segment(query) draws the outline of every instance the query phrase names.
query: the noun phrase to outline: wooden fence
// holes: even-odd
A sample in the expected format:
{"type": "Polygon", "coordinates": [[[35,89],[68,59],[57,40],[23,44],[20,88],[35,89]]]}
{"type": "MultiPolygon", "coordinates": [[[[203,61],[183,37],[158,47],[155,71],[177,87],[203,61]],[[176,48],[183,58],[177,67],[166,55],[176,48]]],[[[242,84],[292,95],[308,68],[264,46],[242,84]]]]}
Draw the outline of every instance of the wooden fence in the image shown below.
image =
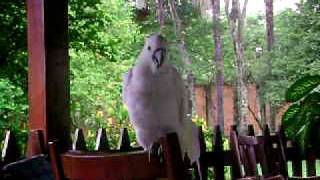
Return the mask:
{"type": "MultiPolygon", "coordinates": [[[[263,130],[263,135],[257,136],[258,139],[263,138],[269,142],[267,142],[272,148],[272,152],[267,153],[268,159],[276,158],[276,156],[280,156],[279,151],[280,146],[279,142],[283,144],[285,161],[287,162],[291,162],[292,166],[292,176],[303,177],[303,162],[306,161],[306,166],[307,176],[316,176],[316,160],[320,158],[310,149],[303,152],[295,143],[287,139],[284,132],[284,128],[280,128],[280,131],[276,133],[270,133],[268,125],[263,130]],[[278,141],[281,140],[281,142],[278,141]]],[[[243,171],[233,169],[234,158],[231,150],[227,150],[223,149],[223,134],[222,134],[219,126],[215,126],[215,133],[213,139],[213,150],[207,150],[204,143],[202,143],[202,153],[201,161],[203,169],[202,168],[203,177],[208,177],[208,168],[212,166],[214,173],[214,179],[226,179],[225,174],[229,177],[235,177],[235,171],[243,171]],[[230,175],[225,173],[225,167],[231,167],[230,175]]],[[[254,129],[252,125],[248,125],[248,136],[255,136],[254,129]]],[[[288,176],[288,168],[284,169],[279,169],[284,176],[288,176]]],[[[236,126],[232,126],[233,131],[237,131],[236,126]]],[[[203,139],[203,135],[200,135],[200,138],[203,139]]]]}
{"type": "MultiPolygon", "coordinates": [[[[230,149],[224,149],[224,142],[223,140],[226,136],[222,134],[219,126],[216,126],[214,132],[214,136],[212,137],[213,149],[207,149],[202,130],[199,137],[201,144],[201,171],[203,179],[208,179],[209,168],[213,168],[213,173],[214,179],[226,179],[226,177],[235,177],[235,173],[233,155],[230,149]],[[232,170],[229,171],[225,171],[226,167],[232,170]]],[[[287,162],[291,162],[292,166],[292,176],[303,176],[303,164],[305,161],[307,176],[315,176],[317,171],[316,166],[316,160],[320,158],[310,149],[302,152],[296,144],[286,138],[283,128],[277,133],[270,133],[268,126],[264,130],[263,135],[257,136],[257,138],[264,138],[268,139],[270,144],[273,148],[274,152],[269,152],[268,158],[274,158],[280,154],[275,153],[279,147],[279,136],[284,146],[285,157],[287,162]]],[[[126,152],[142,150],[142,147],[131,147],[130,140],[127,129],[122,129],[120,133],[119,144],[118,148],[114,149],[110,149],[109,143],[105,129],[101,128],[97,130],[96,136],[95,151],[111,153],[120,152],[126,152]]],[[[6,131],[2,150],[1,163],[1,168],[4,165],[17,160],[22,157],[15,137],[10,131],[6,131]]],[[[73,151],[88,152],[84,132],[80,129],[76,129],[74,136],[74,140],[71,149],[73,151]]],[[[43,137],[41,130],[29,133],[29,138],[39,139],[38,144],[39,147],[38,152],[48,152],[46,146],[40,142],[43,137]]],[[[248,125],[248,135],[253,136],[255,135],[254,129],[252,125],[248,125]]],[[[288,175],[288,169],[281,169],[281,171],[284,175],[288,175]]],[[[236,131],[236,126],[232,126],[233,131],[236,131]]]]}
{"type": "MultiPolygon", "coordinates": [[[[258,134],[257,138],[264,138],[269,140],[269,144],[273,147],[273,152],[269,152],[268,158],[277,158],[274,156],[279,156],[279,138],[281,139],[284,149],[286,160],[290,165],[291,163],[292,175],[294,176],[303,177],[303,165],[305,161],[306,166],[307,176],[316,176],[316,160],[320,159],[310,148],[304,152],[293,142],[286,138],[283,128],[278,128],[281,130],[276,133],[270,133],[269,127],[265,126],[262,136],[258,134]]],[[[224,149],[224,138],[229,136],[222,134],[220,127],[216,125],[214,132],[214,136],[212,137],[213,149],[207,149],[203,133],[200,128],[201,159],[202,175],[203,179],[208,179],[208,174],[209,168],[213,168],[214,179],[225,179],[228,177],[234,177],[233,163],[234,163],[232,154],[230,149],[224,149]],[[229,168],[232,171],[224,171],[229,168]]],[[[95,150],[100,151],[115,152],[119,151],[123,152],[141,150],[141,148],[134,148],[130,146],[130,140],[127,129],[122,129],[119,142],[119,146],[117,150],[110,150],[105,129],[98,129],[97,134],[95,150]]],[[[77,150],[86,151],[86,143],[84,139],[84,135],[82,129],[76,129],[73,144],[73,150],[77,150]]],[[[248,135],[255,136],[253,125],[248,125],[248,135]]],[[[288,169],[281,169],[282,173],[286,176],[288,175],[288,169]]],[[[237,131],[237,127],[235,126],[230,127],[233,131],[237,131]]]]}

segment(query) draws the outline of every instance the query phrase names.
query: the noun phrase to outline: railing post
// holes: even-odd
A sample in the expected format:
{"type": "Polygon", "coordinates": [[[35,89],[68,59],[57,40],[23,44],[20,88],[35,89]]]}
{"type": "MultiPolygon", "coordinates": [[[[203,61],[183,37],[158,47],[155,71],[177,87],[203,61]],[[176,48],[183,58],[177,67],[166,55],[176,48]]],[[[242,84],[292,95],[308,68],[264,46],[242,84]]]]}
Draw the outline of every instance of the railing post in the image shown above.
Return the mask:
{"type": "Polygon", "coordinates": [[[208,178],[208,167],[206,159],[205,160],[206,146],[205,137],[203,132],[202,127],[199,127],[199,134],[200,150],[201,155],[200,158],[200,167],[202,180],[207,180],[208,178]]]}
{"type": "Polygon", "coordinates": [[[17,161],[20,157],[20,151],[16,141],[16,137],[14,135],[11,131],[7,130],[5,135],[4,146],[3,146],[1,158],[2,158],[3,164],[7,164],[11,162],[17,161]]]}
{"type": "Polygon", "coordinates": [[[79,128],[78,127],[75,131],[73,144],[72,145],[72,150],[79,150],[86,151],[87,149],[85,140],[83,132],[83,130],[79,128]]]}
{"type": "MultiPolygon", "coordinates": [[[[68,44],[68,0],[53,1],[49,0],[27,0],[28,41],[28,89],[29,111],[29,130],[36,130],[40,129],[44,131],[44,136],[45,144],[54,139],[58,139],[61,145],[62,150],[66,151],[69,147],[71,142],[70,135],[70,126],[69,103],[70,97],[69,67],[68,44]]],[[[35,151],[31,145],[36,143],[30,142],[28,149],[32,151],[28,153],[29,157],[35,151]]]]}
{"type": "Polygon", "coordinates": [[[189,177],[188,176],[187,169],[184,164],[181,153],[181,149],[179,143],[178,138],[176,133],[171,133],[166,135],[166,137],[160,138],[160,143],[163,149],[164,153],[164,158],[168,179],[169,180],[188,180],[191,178],[189,177]]]}
{"type": "Polygon", "coordinates": [[[96,139],[96,143],[95,150],[98,151],[109,151],[110,149],[109,142],[106,134],[106,130],[103,128],[99,128],[97,131],[96,139]]]}
{"type": "MultiPolygon", "coordinates": [[[[268,157],[268,160],[265,162],[268,164],[266,164],[269,171],[274,172],[277,170],[275,166],[277,166],[273,163],[276,162],[276,158],[274,157],[278,156],[274,154],[273,148],[273,144],[271,140],[270,131],[269,126],[266,124],[263,130],[264,150],[266,154],[266,157],[268,157]]],[[[276,147],[279,148],[281,147],[276,147]]]]}
{"type": "Polygon", "coordinates": [[[60,154],[57,143],[58,144],[60,142],[56,141],[50,141],[48,144],[49,153],[51,166],[52,166],[52,170],[55,178],[55,180],[59,180],[63,179],[63,170],[60,158],[60,154]]]}
{"type": "Polygon", "coordinates": [[[288,174],[287,157],[287,139],[284,131],[284,127],[281,125],[279,128],[279,132],[277,133],[278,139],[278,146],[280,154],[281,159],[280,160],[281,162],[280,167],[280,171],[282,175],[286,178],[288,178],[288,174]]]}
{"type": "Polygon", "coordinates": [[[255,133],[253,124],[249,124],[248,127],[248,136],[255,136],[255,133]]]}
{"type": "Polygon", "coordinates": [[[307,175],[310,176],[316,176],[316,156],[313,150],[311,149],[307,149],[306,152],[306,159],[307,171],[307,175]]]}
{"type": "Polygon", "coordinates": [[[294,142],[291,144],[293,145],[293,149],[295,156],[295,157],[292,161],[292,166],[293,176],[303,177],[302,176],[302,165],[301,152],[299,146],[294,142]]]}
{"type": "Polygon", "coordinates": [[[221,180],[225,179],[224,174],[224,161],[223,144],[222,133],[219,125],[218,124],[215,128],[214,144],[213,151],[216,156],[214,168],[215,179],[221,179],[221,180]]]}
{"type": "Polygon", "coordinates": [[[127,128],[122,128],[120,133],[120,137],[119,141],[118,148],[120,151],[129,151],[131,149],[130,140],[127,128]]]}
{"type": "Polygon", "coordinates": [[[231,149],[232,165],[232,169],[231,167],[232,173],[232,179],[234,179],[241,178],[242,176],[241,166],[240,161],[241,163],[240,157],[236,156],[236,154],[240,154],[239,149],[237,149],[238,145],[237,131],[232,130],[230,133],[230,145],[231,149]]]}
{"type": "Polygon", "coordinates": [[[45,154],[47,151],[47,147],[45,146],[45,142],[44,137],[43,130],[31,130],[29,133],[27,147],[27,157],[30,157],[37,154],[45,154]]]}

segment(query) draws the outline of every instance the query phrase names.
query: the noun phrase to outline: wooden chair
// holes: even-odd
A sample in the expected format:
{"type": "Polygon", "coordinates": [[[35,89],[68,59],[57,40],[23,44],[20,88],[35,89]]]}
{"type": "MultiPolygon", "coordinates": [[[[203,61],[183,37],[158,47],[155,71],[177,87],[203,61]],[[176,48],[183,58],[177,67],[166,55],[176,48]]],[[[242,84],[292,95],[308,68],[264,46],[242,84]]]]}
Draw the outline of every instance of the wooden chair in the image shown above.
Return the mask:
{"type": "Polygon", "coordinates": [[[81,152],[71,151],[60,154],[57,147],[57,142],[53,142],[49,143],[49,152],[55,177],[56,180],[64,179],[66,178],[71,180],[75,179],[80,180],[93,180],[97,179],[118,180],[124,179],[129,180],[139,179],[140,180],[147,179],[166,178],[170,180],[186,180],[190,179],[187,169],[182,160],[180,148],[176,134],[172,133],[163,138],[160,139],[160,143],[163,149],[164,155],[164,159],[163,164],[158,158],[153,156],[149,157],[148,153],[143,151],[123,152],[81,152]]]}
{"type": "Polygon", "coordinates": [[[264,142],[260,140],[253,136],[247,136],[237,135],[236,131],[231,131],[230,139],[231,145],[231,150],[234,158],[233,169],[236,179],[246,180],[247,179],[254,179],[277,180],[281,180],[286,179],[282,175],[269,171],[267,164],[264,148],[264,142]],[[257,165],[258,161],[260,163],[263,175],[259,176],[257,172],[257,165]],[[244,168],[244,174],[242,171],[242,165],[244,168]]]}

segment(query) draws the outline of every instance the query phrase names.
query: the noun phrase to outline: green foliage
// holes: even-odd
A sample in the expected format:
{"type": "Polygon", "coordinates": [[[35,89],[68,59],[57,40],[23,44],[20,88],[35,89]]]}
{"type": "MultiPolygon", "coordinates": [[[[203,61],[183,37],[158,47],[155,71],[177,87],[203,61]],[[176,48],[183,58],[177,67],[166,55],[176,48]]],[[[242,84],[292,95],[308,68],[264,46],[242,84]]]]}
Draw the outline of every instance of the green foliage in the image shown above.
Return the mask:
{"type": "Polygon", "coordinates": [[[319,74],[320,64],[319,58],[320,42],[319,38],[320,33],[319,1],[308,0],[299,5],[299,11],[294,11],[289,9],[284,11],[275,17],[275,45],[272,54],[272,79],[267,82],[267,87],[266,91],[269,97],[273,100],[274,104],[280,104],[284,101],[285,93],[285,89],[292,83],[298,79],[308,74],[314,75],[319,74]]]}
{"type": "Polygon", "coordinates": [[[290,102],[294,102],[297,101],[302,98],[308,94],[316,87],[320,84],[320,77],[319,75],[317,76],[306,76],[302,78],[297,81],[292,85],[291,85],[286,94],[286,100],[290,102]]]}
{"type": "MultiPolygon", "coordinates": [[[[143,35],[137,25],[133,20],[132,8],[123,0],[95,0],[90,1],[71,1],[69,9],[70,21],[70,44],[71,90],[71,111],[72,121],[74,126],[95,131],[99,127],[105,127],[117,129],[128,126],[128,114],[122,102],[121,94],[122,88],[122,76],[134,63],[143,41],[143,35]],[[114,127],[117,123],[118,128],[114,127]]],[[[112,144],[116,144],[116,137],[111,137],[115,140],[111,140],[112,144]]],[[[119,134],[119,131],[115,133],[119,134]]]]}
{"type": "Polygon", "coordinates": [[[27,67],[26,38],[26,5],[25,1],[13,0],[8,1],[0,1],[0,5],[1,9],[0,14],[0,139],[2,140],[5,134],[5,130],[9,129],[17,136],[18,143],[23,150],[25,149],[25,144],[27,136],[27,125],[26,127],[28,105],[27,104],[27,67]]]}
{"type": "Polygon", "coordinates": [[[315,76],[306,76],[298,80],[293,84],[289,88],[286,94],[289,101],[294,102],[288,109],[285,113],[282,119],[287,135],[291,138],[299,142],[303,149],[310,148],[314,148],[315,150],[319,150],[319,144],[320,136],[319,132],[320,124],[320,94],[319,90],[320,84],[320,75],[315,76]]]}
{"type": "Polygon", "coordinates": [[[22,150],[25,150],[27,137],[27,130],[26,126],[27,114],[27,100],[25,94],[22,89],[18,86],[14,85],[9,79],[4,79],[0,78],[0,129],[1,141],[3,137],[4,139],[5,130],[10,130],[17,137],[18,143],[22,150]]]}
{"type": "Polygon", "coordinates": [[[0,14],[0,74],[0,78],[9,78],[10,81],[16,85],[20,86],[26,93],[27,79],[27,55],[26,51],[27,47],[26,34],[26,3],[18,0],[11,0],[9,1],[1,1],[0,4],[1,9],[0,14]]]}
{"type": "Polygon", "coordinates": [[[2,79],[0,78],[0,119],[1,117],[0,124],[0,128],[2,129],[6,129],[12,128],[17,125],[21,125],[25,122],[27,106],[25,105],[26,103],[26,98],[23,91],[20,87],[16,86],[7,79],[2,79]]]}

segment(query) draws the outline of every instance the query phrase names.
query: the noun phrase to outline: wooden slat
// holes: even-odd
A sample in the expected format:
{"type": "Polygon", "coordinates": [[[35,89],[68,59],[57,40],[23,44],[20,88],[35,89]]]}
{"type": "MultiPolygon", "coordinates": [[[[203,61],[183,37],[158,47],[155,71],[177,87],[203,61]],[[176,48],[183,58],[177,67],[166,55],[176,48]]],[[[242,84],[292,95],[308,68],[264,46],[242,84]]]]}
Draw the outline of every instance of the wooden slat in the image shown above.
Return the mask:
{"type": "Polygon", "coordinates": [[[288,159],[289,155],[288,157],[287,143],[287,139],[285,134],[284,127],[281,125],[279,128],[279,132],[277,134],[279,142],[279,147],[282,154],[281,155],[281,168],[280,170],[282,175],[286,178],[288,177],[288,168],[287,163],[288,159]]]}
{"type": "MultiPolygon", "coordinates": [[[[270,135],[270,130],[268,125],[266,124],[263,131],[263,146],[265,154],[268,159],[265,159],[265,161],[262,166],[262,171],[265,173],[277,172],[278,170],[275,163],[276,162],[276,158],[273,149],[273,142],[270,135]]],[[[280,173],[279,171],[278,173],[280,173]]]]}
{"type": "Polygon", "coordinates": [[[164,161],[166,168],[167,176],[169,180],[187,180],[191,178],[188,175],[187,169],[183,162],[180,145],[179,144],[178,138],[176,133],[171,133],[166,135],[166,137],[164,137],[160,138],[160,143],[163,149],[165,158],[164,161]]]}
{"type": "Polygon", "coordinates": [[[231,131],[230,136],[230,142],[232,157],[233,161],[232,168],[232,179],[235,179],[243,177],[241,169],[241,161],[240,156],[239,145],[238,141],[237,134],[235,131],[231,131]]]}
{"type": "Polygon", "coordinates": [[[227,166],[232,166],[233,161],[233,157],[231,152],[230,150],[227,150],[223,151],[222,155],[221,154],[220,152],[219,154],[211,151],[209,153],[208,151],[203,155],[208,167],[212,167],[220,165],[216,162],[217,157],[218,158],[220,157],[218,156],[223,156],[224,158],[224,165],[227,166]]]}
{"type": "Polygon", "coordinates": [[[55,178],[55,180],[59,180],[63,179],[63,170],[61,164],[60,158],[57,145],[57,141],[52,141],[48,143],[49,154],[51,166],[52,168],[53,174],[55,178]]]}
{"type": "Polygon", "coordinates": [[[238,134],[238,132],[237,125],[231,125],[231,129],[230,127],[231,131],[237,132],[235,133],[238,134]]]}
{"type": "Polygon", "coordinates": [[[302,159],[300,157],[300,152],[298,148],[300,148],[296,145],[298,144],[294,144],[294,151],[295,149],[297,154],[294,155],[296,156],[292,161],[292,166],[293,176],[303,177],[302,176],[302,159]]]}
{"type": "Polygon", "coordinates": [[[120,133],[120,137],[119,141],[118,148],[120,151],[129,151],[131,149],[130,140],[127,128],[122,128],[120,133]]]}
{"type": "Polygon", "coordinates": [[[21,151],[19,149],[16,139],[16,138],[12,132],[8,130],[7,129],[5,136],[4,144],[3,147],[1,156],[3,163],[3,164],[7,164],[11,162],[17,161],[20,158],[21,154],[20,155],[21,151]]]}
{"type": "Polygon", "coordinates": [[[251,124],[249,124],[248,127],[248,136],[255,136],[254,126],[251,124]]]}
{"type": "Polygon", "coordinates": [[[221,179],[221,180],[225,179],[224,174],[224,164],[223,149],[223,145],[222,134],[220,126],[219,125],[215,127],[214,145],[213,150],[216,154],[218,154],[215,159],[216,163],[220,165],[216,166],[214,166],[214,171],[215,179],[221,179]]]}
{"type": "Polygon", "coordinates": [[[40,154],[46,154],[47,150],[45,144],[44,135],[43,130],[32,130],[29,132],[28,141],[27,146],[28,144],[27,151],[27,157],[32,157],[33,155],[40,154]]]}
{"type": "Polygon", "coordinates": [[[103,128],[99,128],[97,131],[96,139],[96,143],[95,150],[98,151],[109,151],[110,149],[109,142],[107,137],[106,130],[103,128]]]}
{"type": "Polygon", "coordinates": [[[307,153],[306,161],[307,169],[307,175],[310,176],[316,176],[316,157],[313,151],[312,150],[308,150],[307,153]]]}
{"type": "MultiPolygon", "coordinates": [[[[199,133],[200,149],[201,154],[200,158],[200,162],[201,176],[203,180],[207,180],[208,178],[208,167],[206,159],[205,161],[206,146],[205,137],[203,131],[201,127],[199,127],[199,133]]],[[[200,177],[195,178],[197,179],[200,177]]]]}
{"type": "Polygon", "coordinates": [[[258,144],[256,137],[252,136],[239,136],[238,139],[239,145],[249,145],[253,146],[258,144]]]}
{"type": "Polygon", "coordinates": [[[257,169],[256,164],[257,166],[256,155],[255,146],[258,144],[257,139],[253,136],[243,136],[239,135],[238,138],[240,154],[239,154],[243,162],[246,174],[246,176],[256,176],[257,169]]]}
{"type": "Polygon", "coordinates": [[[85,140],[83,132],[83,130],[79,128],[78,127],[75,131],[73,144],[72,145],[72,150],[79,150],[86,151],[87,149],[85,140]]]}

